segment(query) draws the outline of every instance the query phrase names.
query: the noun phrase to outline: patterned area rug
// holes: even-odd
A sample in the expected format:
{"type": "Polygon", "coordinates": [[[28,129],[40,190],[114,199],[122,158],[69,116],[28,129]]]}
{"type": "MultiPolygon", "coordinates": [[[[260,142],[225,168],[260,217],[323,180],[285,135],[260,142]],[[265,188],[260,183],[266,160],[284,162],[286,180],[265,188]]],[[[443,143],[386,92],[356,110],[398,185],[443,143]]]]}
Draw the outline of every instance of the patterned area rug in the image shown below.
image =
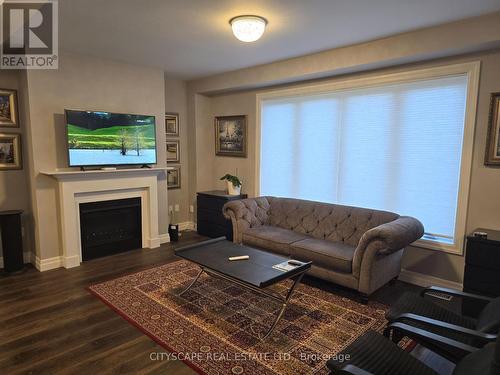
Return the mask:
{"type": "MultiPolygon", "coordinates": [[[[129,321],[171,352],[178,353],[174,358],[182,360],[200,373],[209,374],[328,374],[325,363],[329,356],[333,356],[370,328],[380,332],[385,324],[384,314],[387,307],[372,301],[368,306],[300,283],[283,317],[272,334],[264,342],[258,338],[270,326],[280,307],[278,302],[264,296],[248,291],[223,280],[204,275],[198,281],[188,292],[179,297],[178,293],[188,286],[198,272],[198,267],[186,261],[179,261],[91,286],[89,290],[129,321]]],[[[282,293],[286,291],[290,281],[285,281],[275,286],[273,291],[282,293]]]]}

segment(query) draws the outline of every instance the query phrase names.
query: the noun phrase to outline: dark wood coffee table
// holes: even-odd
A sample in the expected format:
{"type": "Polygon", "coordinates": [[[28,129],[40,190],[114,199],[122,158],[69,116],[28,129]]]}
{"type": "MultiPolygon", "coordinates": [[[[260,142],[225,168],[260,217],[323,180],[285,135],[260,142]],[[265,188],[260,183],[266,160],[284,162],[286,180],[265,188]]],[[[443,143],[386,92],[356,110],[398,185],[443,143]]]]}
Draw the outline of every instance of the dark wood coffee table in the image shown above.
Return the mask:
{"type": "Polygon", "coordinates": [[[182,295],[190,289],[204,272],[211,276],[218,277],[271,298],[280,302],[282,306],[276,318],[266,333],[259,339],[264,340],[270,335],[283,315],[296,287],[300,282],[305,273],[310,269],[312,262],[306,262],[290,271],[284,271],[273,268],[273,266],[289,260],[288,258],[246,246],[235,244],[221,237],[177,249],[175,253],[180,257],[196,264],[200,267],[200,271],[186,289],[178,295],[182,295]],[[295,280],[284,297],[264,289],[286,279],[291,279],[295,280]],[[228,257],[248,255],[249,260],[229,261],[228,257]]]}

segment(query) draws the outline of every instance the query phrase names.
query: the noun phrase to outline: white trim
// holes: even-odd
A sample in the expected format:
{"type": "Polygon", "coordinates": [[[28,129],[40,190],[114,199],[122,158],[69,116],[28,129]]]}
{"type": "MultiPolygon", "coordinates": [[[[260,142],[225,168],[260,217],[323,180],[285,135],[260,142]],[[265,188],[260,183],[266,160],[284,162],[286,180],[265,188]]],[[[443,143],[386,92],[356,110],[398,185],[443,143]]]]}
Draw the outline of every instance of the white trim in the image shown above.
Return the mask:
{"type": "Polygon", "coordinates": [[[44,174],[55,178],[58,182],[59,212],[62,238],[62,265],[67,268],[78,266],[82,259],[81,250],[81,245],[79,205],[83,203],[129,198],[141,198],[141,206],[142,248],[156,248],[161,246],[161,240],[159,235],[158,194],[158,176],[164,172],[166,168],[158,168],[154,169],[113,170],[85,171],[64,171],[42,172],[44,174]]]}
{"type": "Polygon", "coordinates": [[[466,109],[464,119],[464,128],[459,188],[455,230],[455,237],[456,243],[449,245],[435,241],[423,240],[416,241],[413,245],[419,247],[446,252],[458,255],[463,255],[470,184],[472,165],[474,138],[480,71],[480,61],[471,62],[420,69],[396,73],[390,73],[377,76],[346,79],[323,83],[304,85],[297,87],[274,90],[256,94],[255,181],[255,187],[254,196],[260,196],[261,118],[261,101],[268,99],[300,96],[308,94],[319,94],[331,92],[378,86],[393,83],[408,82],[464,74],[468,76],[466,109]]]}
{"type": "Polygon", "coordinates": [[[80,257],[79,255],[76,255],[72,256],[60,257],[61,259],[61,263],[64,268],[71,268],[76,267],[80,265],[80,257]]]}
{"type": "Polygon", "coordinates": [[[331,82],[326,82],[301,86],[297,87],[280,89],[258,93],[256,95],[258,100],[256,104],[260,104],[260,101],[268,99],[279,98],[302,96],[306,94],[320,94],[329,93],[337,91],[350,90],[354,88],[361,88],[376,87],[385,84],[417,81],[456,75],[462,74],[479,73],[480,61],[471,62],[448,65],[418,69],[395,73],[389,73],[377,76],[354,78],[348,78],[331,82]]]}
{"type": "Polygon", "coordinates": [[[255,175],[254,173],[255,179],[253,197],[260,197],[260,173],[261,145],[261,119],[262,115],[261,108],[261,102],[267,97],[262,94],[256,94],[256,109],[255,132],[255,175]]]}
{"type": "Polygon", "coordinates": [[[41,272],[42,272],[58,268],[63,267],[63,258],[64,257],[60,256],[44,259],[40,259],[37,255],[35,258],[35,267],[41,272]]]}
{"type": "Polygon", "coordinates": [[[182,222],[178,224],[179,226],[179,231],[191,230],[195,230],[195,223],[191,221],[186,221],[188,222],[182,222]]]}
{"type": "Polygon", "coordinates": [[[146,240],[146,246],[143,245],[143,248],[147,248],[152,249],[160,247],[161,243],[161,239],[159,236],[155,238],[150,238],[146,240]]]}
{"type": "Polygon", "coordinates": [[[408,269],[402,269],[400,274],[398,278],[401,281],[416,285],[423,287],[433,286],[437,286],[449,288],[453,289],[462,290],[463,285],[461,283],[448,280],[428,275],[407,270],[408,269]]]}
{"type": "Polygon", "coordinates": [[[68,169],[61,169],[45,171],[41,171],[40,173],[57,179],[58,180],[70,180],[88,178],[95,178],[98,176],[126,176],[133,175],[131,176],[166,175],[166,171],[169,167],[155,167],[153,168],[133,168],[119,169],[121,168],[113,169],[97,169],[81,171],[82,170],[68,169]]]}

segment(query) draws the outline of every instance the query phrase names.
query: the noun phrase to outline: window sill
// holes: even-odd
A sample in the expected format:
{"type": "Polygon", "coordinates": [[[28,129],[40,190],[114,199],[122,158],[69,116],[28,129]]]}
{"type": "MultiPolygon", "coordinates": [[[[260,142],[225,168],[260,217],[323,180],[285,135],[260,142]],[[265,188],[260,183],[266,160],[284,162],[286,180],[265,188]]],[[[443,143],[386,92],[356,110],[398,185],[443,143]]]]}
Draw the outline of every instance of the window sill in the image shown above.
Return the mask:
{"type": "Polygon", "coordinates": [[[456,243],[450,244],[442,242],[435,240],[423,239],[419,239],[411,244],[410,246],[417,247],[429,250],[433,250],[455,255],[462,256],[464,255],[463,248],[463,243],[456,243]]]}

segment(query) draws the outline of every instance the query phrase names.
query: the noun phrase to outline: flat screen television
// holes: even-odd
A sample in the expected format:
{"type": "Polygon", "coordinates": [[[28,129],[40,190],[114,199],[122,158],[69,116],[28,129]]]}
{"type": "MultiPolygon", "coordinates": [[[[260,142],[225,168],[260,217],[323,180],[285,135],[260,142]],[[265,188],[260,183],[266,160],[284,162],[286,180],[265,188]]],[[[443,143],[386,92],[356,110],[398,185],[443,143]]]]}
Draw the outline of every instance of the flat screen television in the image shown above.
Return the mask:
{"type": "Polygon", "coordinates": [[[148,115],[124,114],[96,111],[65,110],[69,166],[89,167],[94,166],[141,165],[157,164],[156,150],[156,140],[155,117],[148,115]]]}

